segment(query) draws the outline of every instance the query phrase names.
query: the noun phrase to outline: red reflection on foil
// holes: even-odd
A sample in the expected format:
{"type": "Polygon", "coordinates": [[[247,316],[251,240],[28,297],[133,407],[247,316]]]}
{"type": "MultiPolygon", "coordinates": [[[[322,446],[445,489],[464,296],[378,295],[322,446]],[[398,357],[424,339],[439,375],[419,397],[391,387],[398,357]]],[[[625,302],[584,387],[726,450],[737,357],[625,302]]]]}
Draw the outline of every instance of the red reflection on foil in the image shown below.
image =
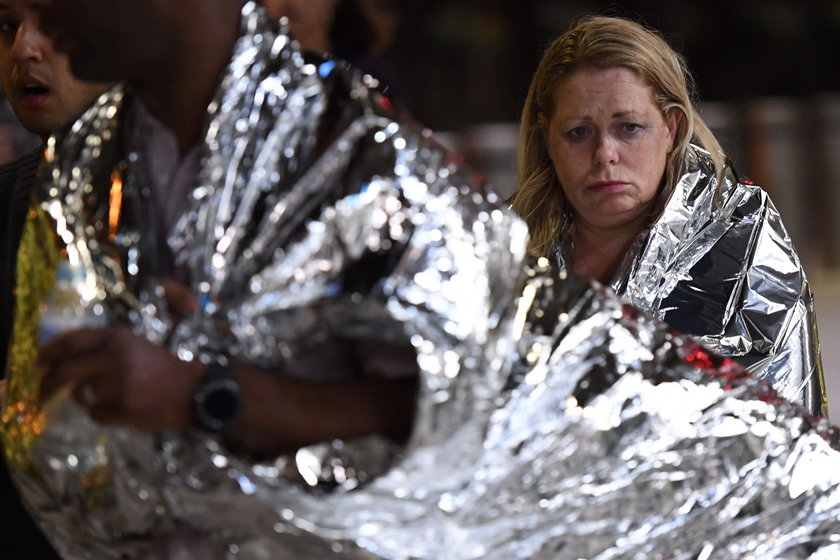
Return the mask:
{"type": "Polygon", "coordinates": [[[390,99],[384,96],[381,96],[378,101],[380,106],[384,109],[389,112],[394,112],[394,108],[392,103],[390,99]]]}
{"type": "MultiPolygon", "coordinates": [[[[731,390],[741,384],[738,382],[752,377],[752,374],[730,358],[719,356],[702,347],[692,344],[685,344],[684,349],[684,359],[692,365],[702,370],[710,376],[721,380],[725,390],[731,390]]],[[[780,403],[784,401],[770,385],[762,384],[759,388],[757,396],[761,401],[774,404],[780,403]]]]}

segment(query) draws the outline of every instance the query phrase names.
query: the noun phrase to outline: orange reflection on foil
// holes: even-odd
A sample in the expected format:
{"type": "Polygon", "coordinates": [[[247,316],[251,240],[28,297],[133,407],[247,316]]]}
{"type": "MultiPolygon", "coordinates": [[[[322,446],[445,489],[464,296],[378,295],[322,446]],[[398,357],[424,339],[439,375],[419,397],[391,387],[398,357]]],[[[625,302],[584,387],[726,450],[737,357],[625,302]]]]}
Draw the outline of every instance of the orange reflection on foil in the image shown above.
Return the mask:
{"type": "Polygon", "coordinates": [[[109,214],[109,221],[108,219],[109,229],[108,238],[113,241],[116,237],[117,229],[119,225],[122,200],[122,191],[123,183],[119,171],[115,170],[111,176],[111,180],[109,214]]]}

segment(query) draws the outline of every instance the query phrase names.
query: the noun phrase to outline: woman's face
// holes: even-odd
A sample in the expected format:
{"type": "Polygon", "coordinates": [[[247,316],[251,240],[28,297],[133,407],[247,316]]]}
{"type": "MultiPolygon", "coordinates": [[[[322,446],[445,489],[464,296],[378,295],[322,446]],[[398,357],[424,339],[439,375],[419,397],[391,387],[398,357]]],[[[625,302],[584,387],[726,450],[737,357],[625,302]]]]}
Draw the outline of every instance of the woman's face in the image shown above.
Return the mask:
{"type": "Polygon", "coordinates": [[[600,230],[634,227],[641,229],[654,202],[664,173],[667,156],[672,149],[676,126],[675,112],[666,120],[654,99],[654,89],[629,69],[619,67],[608,69],[580,69],[564,79],[556,88],[546,139],[550,157],[565,194],[575,211],[575,223],[600,230]]]}

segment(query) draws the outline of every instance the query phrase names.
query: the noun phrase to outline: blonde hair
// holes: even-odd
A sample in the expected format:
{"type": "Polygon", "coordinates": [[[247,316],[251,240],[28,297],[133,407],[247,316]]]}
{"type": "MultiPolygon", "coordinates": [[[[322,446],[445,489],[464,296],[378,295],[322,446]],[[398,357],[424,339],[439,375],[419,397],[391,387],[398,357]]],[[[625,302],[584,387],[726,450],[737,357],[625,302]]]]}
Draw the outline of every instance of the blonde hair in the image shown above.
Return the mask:
{"type": "Polygon", "coordinates": [[[693,82],[682,57],[671,48],[660,34],[632,21],[622,18],[597,16],[580,19],[564,34],[554,41],[545,52],[532,79],[520,122],[517,161],[517,189],[512,199],[512,207],[528,224],[531,234],[530,251],[541,256],[546,256],[556,238],[569,227],[572,209],[565,197],[549,156],[546,140],[547,127],[553,110],[554,95],[559,82],[581,68],[606,69],[620,67],[633,71],[653,87],[657,104],[666,118],[675,109],[682,113],[674,140],[674,148],[666,160],[665,179],[657,197],[652,216],[659,216],[672,192],[690,143],[695,143],[709,152],[718,171],[722,170],[725,157],[719,144],[693,105],[693,82]]]}

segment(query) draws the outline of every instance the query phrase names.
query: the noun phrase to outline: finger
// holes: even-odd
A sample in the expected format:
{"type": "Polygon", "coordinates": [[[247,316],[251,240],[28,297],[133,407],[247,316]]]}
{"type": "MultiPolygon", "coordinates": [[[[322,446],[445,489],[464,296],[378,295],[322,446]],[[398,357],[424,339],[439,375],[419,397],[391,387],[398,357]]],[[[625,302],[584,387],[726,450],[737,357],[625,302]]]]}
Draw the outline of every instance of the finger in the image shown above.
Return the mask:
{"type": "Polygon", "coordinates": [[[45,369],[40,390],[40,397],[42,401],[48,400],[63,387],[72,384],[78,386],[88,383],[95,384],[94,390],[101,396],[107,394],[113,394],[117,392],[116,386],[120,383],[120,377],[123,371],[112,356],[105,352],[91,352],[78,356],[71,356],[61,360],[50,362],[49,367],[45,369]]]}
{"type": "Polygon", "coordinates": [[[101,424],[112,425],[116,424],[128,426],[132,424],[131,419],[125,411],[121,404],[113,399],[100,399],[87,408],[90,416],[93,420],[101,424]]]}
{"type": "Polygon", "coordinates": [[[92,382],[84,382],[78,384],[72,394],[73,399],[82,406],[86,408],[91,408],[96,404],[97,396],[95,386],[92,382]]]}
{"type": "Polygon", "coordinates": [[[115,378],[120,374],[112,373],[92,375],[76,383],[72,396],[77,403],[84,407],[89,408],[97,404],[112,400],[115,395],[120,395],[119,391],[115,386],[115,378]]]}
{"type": "MultiPolygon", "coordinates": [[[[86,383],[76,390],[79,391],[81,400],[77,399],[76,402],[87,409],[88,413],[92,419],[101,424],[111,425],[115,424],[130,425],[130,416],[118,394],[109,393],[107,389],[94,383],[86,383]]],[[[77,393],[74,390],[74,399],[77,393]]]]}
{"type": "Polygon", "coordinates": [[[164,294],[167,304],[172,312],[180,314],[191,314],[199,311],[199,303],[197,299],[187,286],[176,281],[169,279],[163,281],[164,294]]]}
{"type": "Polygon", "coordinates": [[[85,328],[69,331],[61,334],[39,349],[37,361],[39,366],[48,367],[53,363],[95,351],[105,344],[109,331],[105,329],[92,329],[85,328]]]}

